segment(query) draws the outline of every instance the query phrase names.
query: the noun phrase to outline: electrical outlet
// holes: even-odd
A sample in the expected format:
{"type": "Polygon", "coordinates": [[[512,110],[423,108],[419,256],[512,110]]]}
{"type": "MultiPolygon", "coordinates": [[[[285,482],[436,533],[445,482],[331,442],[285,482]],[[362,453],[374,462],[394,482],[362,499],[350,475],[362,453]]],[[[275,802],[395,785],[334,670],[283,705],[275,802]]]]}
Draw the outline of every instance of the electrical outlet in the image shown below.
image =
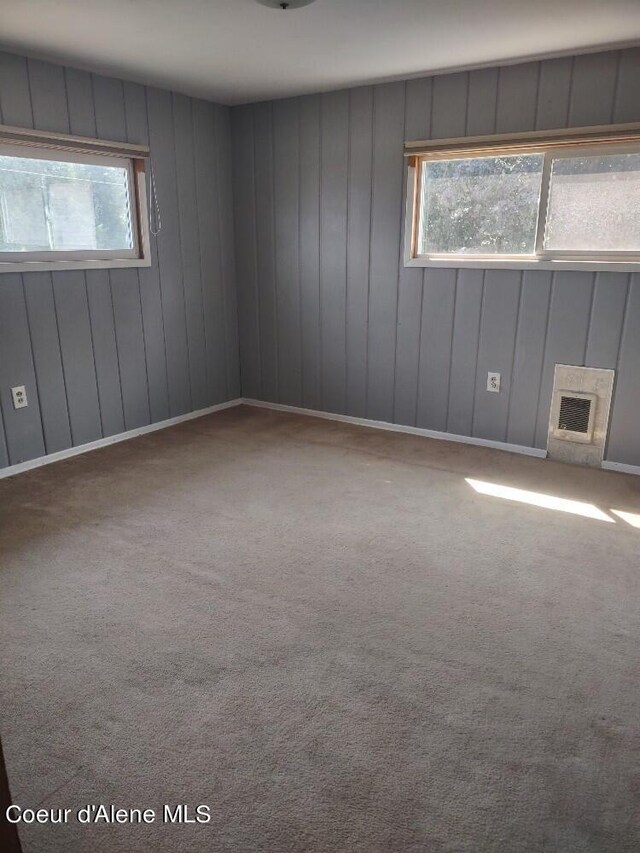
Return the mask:
{"type": "Polygon", "coordinates": [[[499,392],[500,390],[501,377],[500,373],[492,372],[488,372],[487,379],[487,391],[492,392],[499,392]]]}
{"type": "Polygon", "coordinates": [[[16,386],[11,388],[12,399],[13,401],[14,409],[18,409],[22,408],[27,407],[28,403],[25,385],[22,386],[16,386]]]}

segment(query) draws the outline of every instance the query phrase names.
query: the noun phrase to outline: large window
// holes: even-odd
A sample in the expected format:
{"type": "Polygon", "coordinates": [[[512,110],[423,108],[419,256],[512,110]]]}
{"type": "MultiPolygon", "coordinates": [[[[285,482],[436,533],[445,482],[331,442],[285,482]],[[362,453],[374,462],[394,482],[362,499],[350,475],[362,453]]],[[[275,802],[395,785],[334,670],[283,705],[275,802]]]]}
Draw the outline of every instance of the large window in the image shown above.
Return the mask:
{"type": "Polygon", "coordinates": [[[513,142],[510,146],[496,137],[478,147],[465,146],[464,139],[454,146],[438,146],[409,156],[406,263],[412,265],[497,267],[501,266],[620,269],[640,265],[640,139],[609,139],[583,133],[582,138],[557,138],[513,142]]]}
{"type": "Polygon", "coordinates": [[[148,264],[144,168],[144,158],[89,151],[67,150],[62,146],[33,145],[23,142],[0,142],[0,271],[35,269],[78,268],[97,266],[133,266],[148,264]]]}

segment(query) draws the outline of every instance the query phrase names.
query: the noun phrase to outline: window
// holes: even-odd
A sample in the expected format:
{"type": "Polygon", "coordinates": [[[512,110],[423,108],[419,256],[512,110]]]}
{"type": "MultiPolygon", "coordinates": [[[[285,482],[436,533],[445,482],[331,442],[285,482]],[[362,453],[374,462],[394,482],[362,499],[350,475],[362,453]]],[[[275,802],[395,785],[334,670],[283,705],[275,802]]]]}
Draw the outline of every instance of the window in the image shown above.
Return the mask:
{"type": "Polygon", "coordinates": [[[632,131],[604,136],[589,129],[528,140],[491,137],[481,140],[454,140],[434,144],[415,154],[411,149],[420,143],[408,146],[409,165],[406,264],[429,266],[526,267],[560,268],[637,269],[640,264],[640,132],[635,125],[632,131]]]}
{"type": "Polygon", "coordinates": [[[78,147],[81,141],[70,136],[64,146],[61,137],[51,138],[52,144],[13,139],[0,141],[0,271],[149,265],[146,212],[144,158],[139,156],[121,156],[127,151],[92,151],[91,143],[102,148],[111,144],[85,140],[88,150],[70,150],[70,139],[78,147]]]}

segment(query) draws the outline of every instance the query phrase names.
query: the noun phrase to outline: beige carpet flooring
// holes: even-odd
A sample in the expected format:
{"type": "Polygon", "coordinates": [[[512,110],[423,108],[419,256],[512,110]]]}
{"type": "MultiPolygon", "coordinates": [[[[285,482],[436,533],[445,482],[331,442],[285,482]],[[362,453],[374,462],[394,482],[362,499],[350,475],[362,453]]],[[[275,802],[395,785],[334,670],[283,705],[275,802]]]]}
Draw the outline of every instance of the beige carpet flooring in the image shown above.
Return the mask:
{"type": "Polygon", "coordinates": [[[78,808],[89,803],[161,810],[163,804],[209,805],[212,822],[201,825],[34,825],[21,829],[25,853],[343,853],[460,851],[622,853],[640,850],[640,531],[609,510],[640,513],[640,478],[242,406],[0,482],[0,724],[15,801],[23,806],[78,808]],[[477,493],[465,477],[594,505],[610,522],[477,493]]]}

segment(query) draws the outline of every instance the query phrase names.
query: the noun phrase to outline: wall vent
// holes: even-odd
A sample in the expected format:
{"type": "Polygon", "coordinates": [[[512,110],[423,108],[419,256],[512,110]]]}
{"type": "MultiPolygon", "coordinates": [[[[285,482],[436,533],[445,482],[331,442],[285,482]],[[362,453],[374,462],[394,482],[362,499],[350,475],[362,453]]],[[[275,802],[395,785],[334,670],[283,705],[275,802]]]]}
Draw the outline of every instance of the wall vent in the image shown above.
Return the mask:
{"type": "Polygon", "coordinates": [[[593,435],[593,428],[597,404],[597,397],[593,394],[578,393],[573,391],[561,390],[558,392],[559,398],[558,416],[554,430],[554,436],[561,439],[588,442],[592,441],[593,435]]]}
{"type": "Polygon", "coordinates": [[[606,369],[588,368],[565,365],[556,365],[548,439],[548,457],[581,464],[600,466],[604,454],[614,376],[614,371],[606,369]]]}

